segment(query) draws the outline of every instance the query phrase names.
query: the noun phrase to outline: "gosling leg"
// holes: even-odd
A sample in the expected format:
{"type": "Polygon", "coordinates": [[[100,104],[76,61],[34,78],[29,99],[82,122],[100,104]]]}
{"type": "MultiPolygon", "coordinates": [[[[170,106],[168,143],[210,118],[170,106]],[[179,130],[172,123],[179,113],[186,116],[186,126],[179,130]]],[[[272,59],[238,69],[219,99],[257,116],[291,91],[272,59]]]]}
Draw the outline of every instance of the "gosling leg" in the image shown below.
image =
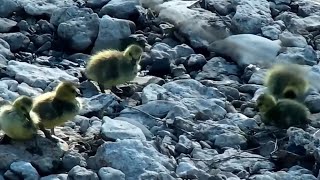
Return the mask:
{"type": "Polygon", "coordinates": [[[101,92],[101,93],[105,93],[105,89],[103,85],[99,83],[98,82],[98,86],[101,92]]]}
{"type": "Polygon", "coordinates": [[[39,124],[39,128],[44,134],[46,138],[56,143],[59,141],[59,140],[53,137],[52,136],[48,130],[46,130],[42,124],[39,124]]]}
{"type": "Polygon", "coordinates": [[[12,139],[8,136],[5,134],[0,141],[0,144],[9,144],[10,143],[12,139]]]}
{"type": "Polygon", "coordinates": [[[42,151],[38,143],[38,141],[37,134],[36,134],[33,136],[34,146],[27,149],[30,153],[34,154],[43,155],[42,151]]]}
{"type": "Polygon", "coordinates": [[[111,88],[111,92],[113,92],[115,94],[121,94],[124,92],[116,86],[112,86],[111,88]]]}
{"type": "Polygon", "coordinates": [[[55,135],[55,133],[54,128],[49,129],[51,130],[51,134],[54,135],[55,135]]]}

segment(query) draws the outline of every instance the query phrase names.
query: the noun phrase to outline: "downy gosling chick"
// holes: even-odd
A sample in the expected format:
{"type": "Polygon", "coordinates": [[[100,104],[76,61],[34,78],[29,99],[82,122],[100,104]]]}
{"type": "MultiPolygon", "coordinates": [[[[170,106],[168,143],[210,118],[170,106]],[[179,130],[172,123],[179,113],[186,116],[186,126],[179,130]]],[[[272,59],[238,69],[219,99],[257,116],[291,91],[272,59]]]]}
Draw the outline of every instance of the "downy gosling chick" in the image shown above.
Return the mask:
{"type": "Polygon", "coordinates": [[[271,125],[275,126],[279,128],[286,129],[292,126],[296,127],[305,128],[310,122],[308,118],[309,114],[309,112],[307,108],[302,104],[294,100],[288,99],[281,99],[277,101],[276,100],[272,95],[266,93],[261,95],[257,98],[256,104],[257,103],[258,108],[262,115],[262,121],[267,125],[271,125]]]}
{"type": "Polygon", "coordinates": [[[69,82],[60,82],[54,91],[45,93],[39,96],[34,98],[34,102],[32,108],[30,112],[30,118],[39,120],[39,129],[45,133],[45,137],[54,141],[58,141],[52,137],[51,134],[55,134],[54,131],[54,127],[62,124],[69,120],[73,119],[77,115],[79,111],[81,106],[76,97],[80,95],[80,91],[73,83],[69,82]],[[51,133],[48,131],[45,128],[51,129],[51,133]]]}
{"type": "Polygon", "coordinates": [[[122,84],[132,80],[135,78],[140,68],[139,64],[141,56],[143,50],[140,46],[132,44],[127,47],[124,51],[111,50],[107,50],[101,51],[92,56],[88,62],[86,66],[85,73],[88,79],[92,80],[97,82],[101,92],[105,92],[105,89],[109,89],[116,93],[122,93],[122,90],[116,87],[116,85],[122,84]]]}
{"type": "Polygon", "coordinates": [[[10,140],[8,139],[21,140],[27,140],[31,139],[36,136],[38,127],[37,128],[38,120],[36,119],[31,119],[29,115],[29,113],[32,107],[33,102],[32,98],[25,96],[20,96],[11,104],[5,105],[0,108],[0,127],[5,133],[5,137],[2,137],[5,139],[10,140]]]}
{"type": "Polygon", "coordinates": [[[277,99],[285,98],[289,99],[293,99],[301,101],[307,91],[309,87],[307,79],[305,78],[306,74],[303,69],[299,65],[293,64],[283,64],[281,65],[276,65],[268,71],[265,81],[265,85],[267,88],[269,93],[270,93],[277,99]]]}

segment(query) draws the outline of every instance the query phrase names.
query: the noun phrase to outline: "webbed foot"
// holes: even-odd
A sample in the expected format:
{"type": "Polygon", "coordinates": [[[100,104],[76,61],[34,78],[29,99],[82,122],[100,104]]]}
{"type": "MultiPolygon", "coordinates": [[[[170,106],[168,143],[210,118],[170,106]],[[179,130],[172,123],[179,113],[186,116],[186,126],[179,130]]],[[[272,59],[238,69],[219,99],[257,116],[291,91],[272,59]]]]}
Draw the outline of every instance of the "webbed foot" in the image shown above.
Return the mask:
{"type": "Polygon", "coordinates": [[[111,92],[113,92],[115,94],[122,94],[123,92],[124,91],[120,89],[116,86],[112,86],[111,88],[111,92]]]}
{"type": "Polygon", "coordinates": [[[10,144],[10,143],[12,139],[8,136],[6,134],[1,138],[0,143],[1,144],[10,144]]]}
{"type": "Polygon", "coordinates": [[[98,86],[101,92],[101,93],[105,93],[105,89],[103,85],[99,83],[98,82],[98,86]]]}

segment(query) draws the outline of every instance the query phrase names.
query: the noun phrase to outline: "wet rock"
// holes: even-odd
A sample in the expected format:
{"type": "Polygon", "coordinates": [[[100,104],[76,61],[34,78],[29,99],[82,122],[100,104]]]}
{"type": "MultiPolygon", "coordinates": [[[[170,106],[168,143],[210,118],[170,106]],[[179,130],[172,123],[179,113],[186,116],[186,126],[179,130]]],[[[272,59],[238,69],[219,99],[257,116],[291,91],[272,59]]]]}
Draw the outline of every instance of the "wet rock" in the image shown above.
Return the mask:
{"type": "Polygon", "coordinates": [[[52,174],[54,175],[50,175],[43,177],[41,177],[40,180],[67,180],[68,175],[66,174],[56,174],[58,175],[52,174]]]}
{"type": "Polygon", "coordinates": [[[18,1],[6,0],[1,0],[0,3],[1,4],[0,11],[0,17],[8,17],[12,15],[14,11],[15,12],[16,12],[20,10],[21,8],[17,2],[18,1]]]}
{"type": "Polygon", "coordinates": [[[212,12],[216,13],[215,12],[217,11],[220,14],[225,16],[234,11],[234,5],[231,3],[234,3],[230,0],[207,0],[205,1],[207,6],[206,8],[212,12]]]}
{"type": "Polygon", "coordinates": [[[90,8],[100,8],[102,7],[110,1],[112,0],[89,0],[86,2],[86,6],[90,8]]]}

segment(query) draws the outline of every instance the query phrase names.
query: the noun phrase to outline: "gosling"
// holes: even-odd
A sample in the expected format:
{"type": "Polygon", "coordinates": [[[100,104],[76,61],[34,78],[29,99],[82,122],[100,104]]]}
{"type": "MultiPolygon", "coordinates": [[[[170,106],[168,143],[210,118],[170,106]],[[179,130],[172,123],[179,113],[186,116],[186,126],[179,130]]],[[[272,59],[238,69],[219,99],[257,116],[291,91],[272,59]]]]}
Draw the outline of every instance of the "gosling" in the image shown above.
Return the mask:
{"type": "Polygon", "coordinates": [[[32,98],[25,96],[20,96],[11,104],[5,105],[0,108],[0,128],[4,131],[5,135],[3,138],[4,141],[8,141],[12,139],[17,140],[28,140],[33,138],[36,136],[38,127],[37,128],[38,120],[36,119],[31,119],[29,115],[29,113],[32,107],[33,102],[32,98]]]}
{"type": "Polygon", "coordinates": [[[111,89],[112,92],[121,94],[122,90],[116,87],[116,85],[122,84],[132,80],[135,78],[140,68],[139,64],[143,50],[140,46],[132,44],[127,47],[124,51],[110,50],[105,50],[97,53],[90,58],[86,66],[85,73],[88,79],[92,80],[97,82],[101,92],[105,92],[105,89],[111,89]]]}
{"type": "Polygon", "coordinates": [[[292,126],[295,127],[299,127],[305,129],[310,122],[308,118],[309,114],[307,107],[297,101],[289,99],[281,99],[277,101],[276,100],[272,95],[266,93],[261,95],[257,98],[256,104],[257,103],[258,108],[262,115],[262,120],[266,125],[270,125],[275,126],[282,129],[286,129],[292,126]]]}
{"type": "Polygon", "coordinates": [[[45,93],[39,96],[34,98],[34,102],[32,108],[30,112],[30,118],[35,119],[39,122],[39,128],[45,135],[45,137],[54,141],[57,142],[57,140],[50,135],[52,134],[55,136],[54,127],[61,125],[67,121],[72,119],[78,114],[81,107],[80,103],[75,97],[80,96],[80,92],[78,88],[74,84],[70,82],[60,82],[54,91],[45,93]],[[46,128],[51,129],[51,133],[46,130],[46,128]]]}
{"type": "Polygon", "coordinates": [[[284,64],[282,65],[276,65],[268,71],[265,81],[265,85],[267,88],[268,92],[272,94],[276,99],[286,98],[289,99],[293,99],[297,100],[302,101],[302,99],[306,93],[309,87],[309,83],[305,77],[305,73],[302,68],[298,65],[292,64],[284,64]]]}

